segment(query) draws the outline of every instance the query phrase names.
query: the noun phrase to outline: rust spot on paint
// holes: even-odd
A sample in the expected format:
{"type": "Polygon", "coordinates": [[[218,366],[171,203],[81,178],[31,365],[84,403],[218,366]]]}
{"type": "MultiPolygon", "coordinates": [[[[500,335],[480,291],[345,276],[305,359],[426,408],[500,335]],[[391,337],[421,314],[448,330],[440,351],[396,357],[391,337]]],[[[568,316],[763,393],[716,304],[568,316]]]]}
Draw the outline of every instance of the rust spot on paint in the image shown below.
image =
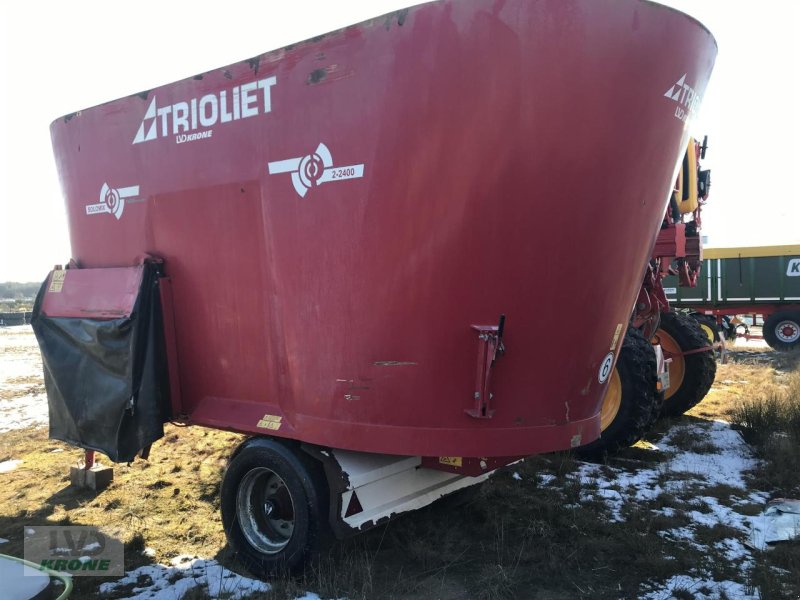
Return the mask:
{"type": "Polygon", "coordinates": [[[77,112],[74,112],[64,116],[64,122],[67,123],[80,113],[77,112]]]}
{"type": "Polygon", "coordinates": [[[419,363],[407,361],[377,361],[372,364],[375,366],[415,366],[419,363]]]}
{"type": "Polygon", "coordinates": [[[387,31],[391,29],[391,25],[395,20],[399,26],[403,26],[407,18],[410,9],[405,8],[386,15],[385,26],[387,31]]]}
{"type": "Polygon", "coordinates": [[[260,56],[259,56],[252,58],[247,61],[249,68],[253,70],[255,75],[257,75],[259,70],[260,64],[260,56]]]}
{"type": "Polygon", "coordinates": [[[150,90],[146,90],[144,91],[140,92],[136,95],[143,100],[147,100],[150,92],[150,90]]]}
{"type": "Polygon", "coordinates": [[[223,72],[223,76],[227,79],[232,79],[233,77],[232,73],[227,69],[226,68],[223,72]]]}
{"type": "Polygon", "coordinates": [[[313,71],[309,74],[307,81],[308,84],[316,84],[324,80],[327,75],[327,73],[325,69],[320,68],[313,71]]]}
{"type": "Polygon", "coordinates": [[[201,80],[205,77],[204,76],[203,74],[200,74],[193,76],[193,79],[196,80],[201,80]]]}

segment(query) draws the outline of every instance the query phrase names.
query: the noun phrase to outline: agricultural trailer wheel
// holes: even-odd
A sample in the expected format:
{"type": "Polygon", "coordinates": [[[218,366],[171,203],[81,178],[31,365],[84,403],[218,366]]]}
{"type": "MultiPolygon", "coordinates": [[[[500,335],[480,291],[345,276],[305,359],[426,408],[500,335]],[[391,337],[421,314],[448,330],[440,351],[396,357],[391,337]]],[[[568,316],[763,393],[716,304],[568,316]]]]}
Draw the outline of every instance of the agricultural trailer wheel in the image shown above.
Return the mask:
{"type": "Polygon", "coordinates": [[[709,340],[696,321],[687,315],[675,312],[662,313],[660,326],[654,337],[654,341],[660,344],[670,360],[669,369],[670,387],[666,390],[662,414],[668,416],[679,416],[700,402],[707,394],[714,380],[716,372],[716,361],[712,350],[702,351],[684,354],[710,346],[709,340]]]}
{"type": "Polygon", "coordinates": [[[270,438],[251,438],[242,444],[236,451],[226,470],[221,487],[221,515],[226,536],[239,561],[252,573],[263,578],[279,574],[297,574],[318,553],[328,532],[327,511],[328,502],[327,485],[322,466],[300,449],[299,445],[270,438]]]}
{"type": "Polygon", "coordinates": [[[700,328],[708,339],[710,344],[720,342],[721,338],[719,325],[714,317],[698,313],[692,313],[690,316],[699,324],[700,328]]]}
{"type": "Polygon", "coordinates": [[[771,314],[765,321],[763,328],[763,337],[770,347],[778,351],[791,351],[800,348],[800,312],[794,311],[782,311],[771,314]]]}
{"type": "Polygon", "coordinates": [[[611,375],[601,409],[601,438],[577,450],[579,455],[595,458],[614,453],[623,448],[630,446],[642,438],[651,425],[658,410],[658,394],[656,390],[657,372],[656,356],[651,344],[640,331],[634,328],[629,328],[625,336],[616,365],[611,375]]]}

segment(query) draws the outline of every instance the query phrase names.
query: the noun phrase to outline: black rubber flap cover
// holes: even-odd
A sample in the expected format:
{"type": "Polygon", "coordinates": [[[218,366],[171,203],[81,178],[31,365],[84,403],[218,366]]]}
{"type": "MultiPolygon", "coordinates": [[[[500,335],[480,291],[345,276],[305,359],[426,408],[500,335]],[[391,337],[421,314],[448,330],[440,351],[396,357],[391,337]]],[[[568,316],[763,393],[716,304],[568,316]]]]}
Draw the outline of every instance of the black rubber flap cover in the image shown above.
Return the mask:
{"type": "Polygon", "coordinates": [[[169,393],[158,281],[160,264],[146,263],[136,267],[111,269],[73,269],[51,272],[39,291],[33,311],[32,325],[41,349],[49,408],[50,438],[64,441],[73,445],[102,452],[115,462],[129,462],[143,449],[163,436],[163,424],[168,417],[169,393]]]}

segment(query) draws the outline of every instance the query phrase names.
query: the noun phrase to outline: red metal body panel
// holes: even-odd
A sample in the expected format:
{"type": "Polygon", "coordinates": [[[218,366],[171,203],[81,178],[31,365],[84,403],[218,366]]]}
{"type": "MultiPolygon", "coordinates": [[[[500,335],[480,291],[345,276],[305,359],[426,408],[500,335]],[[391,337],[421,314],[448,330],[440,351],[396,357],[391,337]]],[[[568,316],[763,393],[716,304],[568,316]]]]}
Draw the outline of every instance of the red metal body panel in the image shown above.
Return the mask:
{"type": "Polygon", "coordinates": [[[178,365],[178,359],[177,342],[175,330],[174,303],[171,280],[167,277],[161,277],[159,281],[159,290],[162,309],[162,319],[170,390],[169,391],[171,415],[173,419],[184,419],[186,415],[183,406],[180,385],[180,371],[178,365]]]}
{"type": "Polygon", "coordinates": [[[800,311],[800,304],[772,304],[768,302],[752,304],[745,304],[723,307],[712,307],[701,305],[694,305],[690,302],[680,302],[680,307],[695,311],[702,314],[718,316],[725,315],[760,315],[767,317],[776,312],[781,312],[785,311],[789,312],[800,311]]]}
{"type": "Polygon", "coordinates": [[[111,268],[100,271],[78,269],[56,270],[51,272],[48,282],[48,290],[53,293],[43,294],[41,310],[45,314],[52,317],[63,317],[103,319],[116,319],[130,316],[141,286],[143,271],[142,265],[124,268],[111,268]],[[69,278],[69,286],[64,284],[69,278]]]}
{"type": "Polygon", "coordinates": [[[56,120],[51,129],[68,211],[73,257],[83,267],[127,266],[143,253],[162,257],[171,281],[182,405],[192,423],[286,437],[353,450],[427,456],[519,456],[591,442],[599,433],[599,409],[606,386],[597,377],[619,324],[627,323],[687,139],[684,118],[697,108],[717,53],[712,36],[698,22],[663,6],[632,0],[522,1],[468,0],[423,5],[56,120]],[[474,325],[494,326],[505,313],[504,352],[491,368],[492,418],[474,418],[477,347],[474,325]]]}

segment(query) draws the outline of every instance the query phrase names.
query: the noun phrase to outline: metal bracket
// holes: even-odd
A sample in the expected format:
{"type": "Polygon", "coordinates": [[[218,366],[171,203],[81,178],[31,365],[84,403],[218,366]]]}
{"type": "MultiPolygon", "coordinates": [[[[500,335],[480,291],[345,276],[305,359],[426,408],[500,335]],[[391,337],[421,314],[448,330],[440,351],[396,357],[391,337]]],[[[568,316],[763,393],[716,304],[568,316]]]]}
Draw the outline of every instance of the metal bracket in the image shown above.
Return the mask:
{"type": "Polygon", "coordinates": [[[495,411],[492,407],[493,395],[491,391],[491,378],[492,368],[498,355],[504,354],[505,348],[502,340],[505,322],[505,315],[501,315],[497,326],[472,325],[472,329],[478,333],[479,346],[478,351],[475,390],[473,397],[474,407],[464,411],[473,418],[487,419],[492,418],[495,411]]]}

